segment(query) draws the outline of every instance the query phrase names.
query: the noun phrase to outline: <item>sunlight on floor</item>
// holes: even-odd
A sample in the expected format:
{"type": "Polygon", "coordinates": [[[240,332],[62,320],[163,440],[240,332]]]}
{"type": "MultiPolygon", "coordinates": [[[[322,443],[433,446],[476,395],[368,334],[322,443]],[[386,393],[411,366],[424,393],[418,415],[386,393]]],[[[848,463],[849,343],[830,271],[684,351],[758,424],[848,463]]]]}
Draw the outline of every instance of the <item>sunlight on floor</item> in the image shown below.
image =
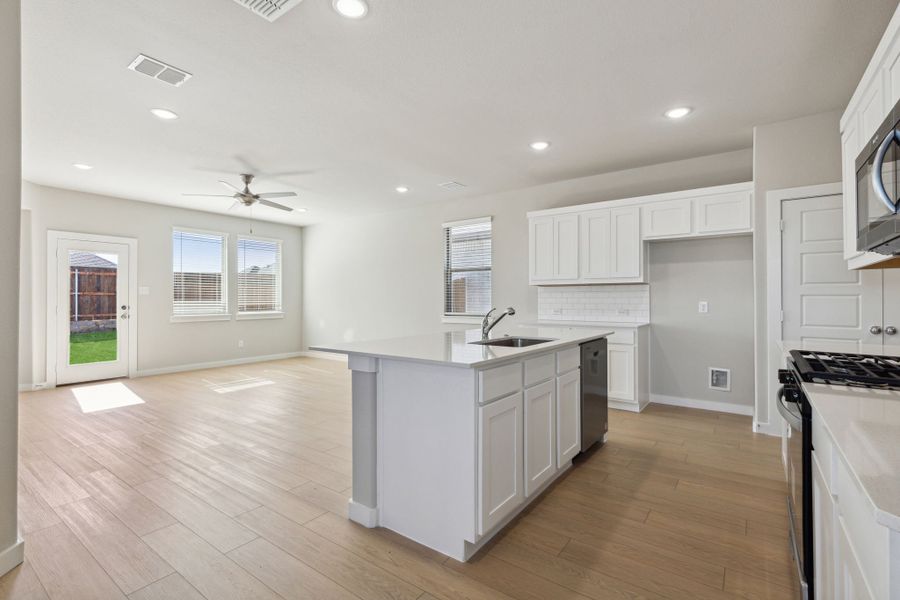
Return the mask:
{"type": "Polygon", "coordinates": [[[275,384],[273,380],[252,377],[226,382],[218,383],[208,380],[204,380],[213,391],[221,394],[230,393],[242,390],[275,384]]]}
{"type": "Polygon", "coordinates": [[[110,383],[73,388],[72,392],[79,404],[83,413],[89,413],[145,403],[141,398],[121,382],[110,383]]]}

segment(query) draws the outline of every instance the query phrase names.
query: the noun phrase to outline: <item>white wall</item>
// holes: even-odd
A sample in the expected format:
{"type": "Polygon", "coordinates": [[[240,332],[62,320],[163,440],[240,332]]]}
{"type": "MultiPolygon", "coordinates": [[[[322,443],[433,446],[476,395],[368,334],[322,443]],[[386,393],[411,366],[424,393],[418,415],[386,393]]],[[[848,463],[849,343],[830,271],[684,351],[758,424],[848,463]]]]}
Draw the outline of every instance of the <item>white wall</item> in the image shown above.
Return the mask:
{"type": "Polygon", "coordinates": [[[453,201],[445,200],[393,213],[370,215],[305,228],[304,242],[304,342],[307,346],[344,341],[408,335],[441,330],[443,254],[441,224],[446,221],[493,215],[493,304],[499,307],[513,306],[519,311],[514,319],[521,322],[537,317],[537,289],[528,285],[528,256],[527,211],[751,180],[751,150],[744,150],[570,180],[524,189],[453,201]]]}
{"type": "Polygon", "coordinates": [[[690,400],[740,405],[752,408],[754,401],[753,339],[754,325],[752,236],[653,242],[648,245],[649,257],[651,326],[650,331],[650,394],[690,400]],[[731,392],[712,390],[708,386],[708,367],[731,369],[731,392]],[[709,313],[699,314],[698,304],[702,299],[708,302],[709,313]]]}
{"type": "MultiPolygon", "coordinates": [[[[32,374],[30,383],[43,383],[46,377],[46,310],[47,230],[56,230],[131,237],[138,239],[138,285],[150,287],[150,295],[137,298],[138,340],[138,370],[144,372],[196,364],[299,352],[301,348],[301,228],[264,222],[253,222],[253,230],[256,235],[283,240],[283,282],[284,319],[212,322],[170,323],[172,308],[172,228],[179,226],[229,233],[229,264],[235,265],[235,235],[249,233],[250,222],[246,219],[46,187],[24,182],[21,206],[30,213],[30,245],[23,250],[23,264],[30,263],[31,349],[22,343],[23,360],[30,362],[24,372],[32,374]],[[244,340],[244,348],[238,348],[238,340],[244,340]]],[[[236,282],[233,276],[229,278],[229,297],[232,308],[236,297],[236,282]]]]}
{"type": "MultiPolygon", "coordinates": [[[[0,149],[0,177],[6,189],[0,197],[0,256],[4,257],[0,265],[0,275],[5,282],[18,281],[19,229],[19,187],[21,178],[20,73],[20,2],[11,0],[0,2],[0,82],[0,149]]],[[[18,286],[8,283],[0,287],[0,576],[21,561],[21,546],[17,546],[17,441],[18,407],[17,388],[18,286]]]]}
{"type": "Polygon", "coordinates": [[[839,127],[840,111],[833,111],[755,127],[753,154],[755,211],[754,216],[754,247],[756,294],[756,357],[758,368],[756,376],[756,417],[761,429],[776,434],[778,429],[769,420],[774,413],[774,401],[767,392],[767,381],[770,376],[767,359],[768,337],[766,327],[766,217],[767,213],[766,194],[774,190],[841,181],[841,152],[839,127]]]}

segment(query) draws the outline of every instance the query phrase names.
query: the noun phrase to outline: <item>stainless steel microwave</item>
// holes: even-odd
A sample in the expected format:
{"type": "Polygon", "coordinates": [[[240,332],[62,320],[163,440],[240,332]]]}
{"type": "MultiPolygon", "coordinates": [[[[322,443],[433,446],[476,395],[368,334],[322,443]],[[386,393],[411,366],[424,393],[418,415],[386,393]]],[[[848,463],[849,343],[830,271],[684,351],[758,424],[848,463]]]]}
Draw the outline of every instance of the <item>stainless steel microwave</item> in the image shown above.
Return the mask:
{"type": "Polygon", "coordinates": [[[890,255],[900,255],[900,175],[897,170],[900,165],[900,101],[869,140],[856,162],[857,250],[890,255]]]}

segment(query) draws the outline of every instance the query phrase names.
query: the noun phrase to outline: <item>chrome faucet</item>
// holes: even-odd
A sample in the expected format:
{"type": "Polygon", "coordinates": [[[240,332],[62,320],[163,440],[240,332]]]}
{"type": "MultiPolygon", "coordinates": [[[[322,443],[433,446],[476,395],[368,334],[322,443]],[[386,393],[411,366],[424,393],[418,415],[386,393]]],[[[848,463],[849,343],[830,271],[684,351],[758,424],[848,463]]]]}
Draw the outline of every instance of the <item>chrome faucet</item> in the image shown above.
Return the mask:
{"type": "Polygon", "coordinates": [[[515,315],[515,309],[509,306],[506,310],[492,321],[490,321],[491,314],[495,312],[497,308],[492,308],[484,317],[482,323],[482,339],[488,339],[490,331],[505,317],[508,315],[515,315]]]}

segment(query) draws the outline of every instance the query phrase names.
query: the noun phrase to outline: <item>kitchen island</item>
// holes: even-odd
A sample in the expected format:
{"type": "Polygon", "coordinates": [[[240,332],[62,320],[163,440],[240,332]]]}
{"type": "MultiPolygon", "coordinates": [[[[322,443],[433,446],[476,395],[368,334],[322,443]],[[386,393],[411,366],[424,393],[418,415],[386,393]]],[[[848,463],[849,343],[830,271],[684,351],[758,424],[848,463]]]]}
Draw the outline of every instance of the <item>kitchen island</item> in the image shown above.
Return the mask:
{"type": "Polygon", "coordinates": [[[610,335],[608,328],[507,327],[505,336],[494,333],[493,340],[513,336],[541,341],[526,347],[481,345],[482,330],[457,331],[418,336],[313,347],[317,351],[347,354],[352,375],[353,467],[353,495],[349,504],[349,518],[368,527],[382,526],[464,562],[568,468],[581,447],[580,345],[610,335]]]}

